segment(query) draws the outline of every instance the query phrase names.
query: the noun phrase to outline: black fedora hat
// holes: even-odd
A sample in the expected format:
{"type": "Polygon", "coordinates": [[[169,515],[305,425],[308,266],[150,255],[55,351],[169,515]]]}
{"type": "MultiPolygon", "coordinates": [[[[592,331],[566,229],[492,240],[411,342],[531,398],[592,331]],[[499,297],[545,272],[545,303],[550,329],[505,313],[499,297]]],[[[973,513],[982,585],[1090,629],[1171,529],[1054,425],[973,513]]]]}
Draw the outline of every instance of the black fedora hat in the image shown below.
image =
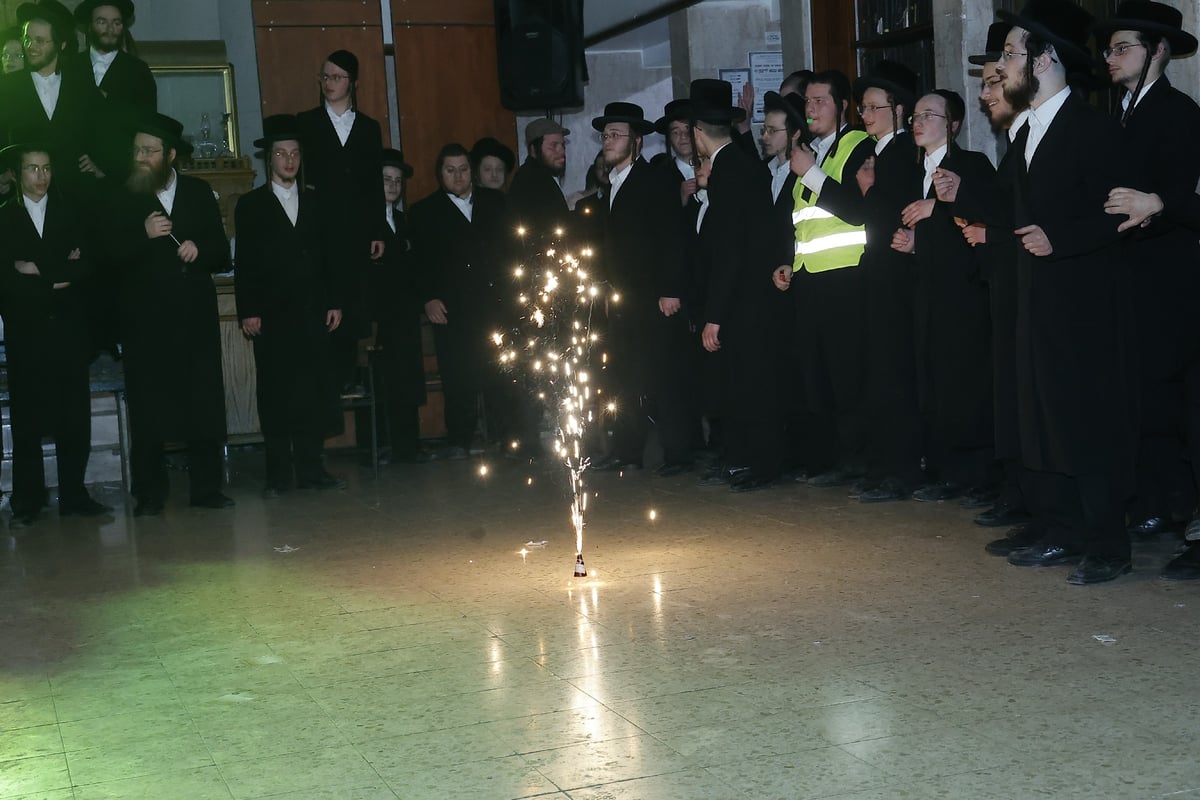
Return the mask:
{"type": "Polygon", "coordinates": [[[382,151],[381,166],[388,167],[393,167],[400,170],[404,178],[411,178],[414,173],[413,167],[406,162],[400,150],[392,148],[387,148],[382,151]]]}
{"type": "Polygon", "coordinates": [[[794,127],[803,128],[808,124],[804,106],[805,102],[803,97],[794,92],[784,96],[774,91],[767,91],[764,96],[764,111],[769,112],[779,111],[785,114],[794,127]]]}
{"type": "Polygon", "coordinates": [[[654,130],[658,133],[664,135],[668,134],[672,122],[680,121],[687,122],[690,117],[690,100],[686,98],[678,98],[668,102],[664,108],[663,116],[654,123],[654,130]]]}
{"type": "Polygon", "coordinates": [[[1114,16],[1096,23],[1094,29],[1099,47],[1106,48],[1113,32],[1123,30],[1137,31],[1162,36],[1170,45],[1172,56],[1187,56],[1196,52],[1198,43],[1196,37],[1182,30],[1182,13],[1177,9],[1162,3],[1145,0],[1126,0],[1119,4],[1114,16]]]}
{"type": "Polygon", "coordinates": [[[918,93],[918,76],[908,67],[895,61],[883,59],[870,68],[866,75],[857,79],[853,86],[855,96],[861,98],[866,89],[877,88],[893,95],[899,104],[911,109],[918,93]]]}
{"type": "Polygon", "coordinates": [[[516,156],[512,149],[493,137],[484,137],[475,142],[470,151],[469,160],[477,167],[484,157],[494,157],[500,160],[505,166],[506,173],[512,172],[516,164],[516,156]]]}
{"type": "Polygon", "coordinates": [[[253,141],[254,148],[264,149],[279,141],[291,140],[302,141],[299,131],[299,124],[296,116],[289,114],[274,114],[263,119],[263,136],[253,141]]]}
{"type": "Polygon", "coordinates": [[[690,84],[690,116],[692,120],[723,124],[729,124],[742,121],[745,117],[745,111],[734,105],[732,86],[729,82],[716,79],[695,79],[690,84]]]}
{"type": "Polygon", "coordinates": [[[142,133],[148,134],[162,140],[164,148],[175,149],[177,159],[187,159],[195,148],[183,138],[183,128],[182,123],[166,115],[159,113],[148,113],[135,120],[131,126],[133,134],[142,133]]]}
{"type": "Polygon", "coordinates": [[[75,26],[74,19],[70,10],[56,0],[37,0],[37,2],[24,3],[17,8],[17,22],[21,26],[32,20],[43,20],[50,24],[59,38],[67,43],[67,49],[70,54],[76,51],[75,26]]]}
{"type": "Polygon", "coordinates": [[[1067,0],[1029,0],[1018,14],[1002,10],[996,13],[1000,19],[1030,32],[1052,44],[1068,70],[1091,65],[1092,55],[1087,47],[1094,18],[1089,12],[1067,0]]]}
{"type": "Polygon", "coordinates": [[[117,8],[127,26],[132,24],[135,14],[134,6],[131,0],[84,0],[75,8],[74,18],[77,25],[85,28],[90,26],[93,11],[98,7],[107,5],[117,8]]]}
{"type": "Polygon", "coordinates": [[[50,148],[39,142],[30,141],[12,144],[0,149],[0,171],[11,170],[16,174],[21,170],[21,161],[24,155],[31,152],[50,153],[50,148]]]}
{"type": "Polygon", "coordinates": [[[625,102],[614,102],[606,104],[603,115],[593,119],[591,125],[596,130],[601,132],[608,123],[628,123],[634,134],[643,136],[654,131],[654,124],[646,120],[641,106],[633,103],[625,102]]]}
{"type": "Polygon", "coordinates": [[[968,62],[974,65],[981,66],[987,63],[999,61],[1000,55],[1003,51],[1005,40],[1012,27],[1010,23],[1001,21],[992,23],[988,30],[984,52],[980,54],[968,56],[968,62]]]}

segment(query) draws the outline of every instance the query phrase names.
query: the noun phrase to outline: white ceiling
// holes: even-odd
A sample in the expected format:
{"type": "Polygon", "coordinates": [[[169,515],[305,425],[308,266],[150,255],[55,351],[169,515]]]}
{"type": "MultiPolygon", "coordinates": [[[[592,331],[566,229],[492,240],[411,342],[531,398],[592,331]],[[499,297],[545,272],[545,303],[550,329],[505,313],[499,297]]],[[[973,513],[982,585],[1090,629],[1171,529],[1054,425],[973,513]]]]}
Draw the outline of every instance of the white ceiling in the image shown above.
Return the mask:
{"type": "MultiPolygon", "coordinates": [[[[667,0],[584,0],[584,37],[589,40],[598,35],[617,27],[644,18],[652,18],[666,7],[678,4],[667,0]]],[[[665,35],[660,39],[655,39],[653,44],[666,39],[665,35]]],[[[660,31],[666,31],[664,23],[660,31]]],[[[659,30],[653,35],[658,36],[659,30]]]]}

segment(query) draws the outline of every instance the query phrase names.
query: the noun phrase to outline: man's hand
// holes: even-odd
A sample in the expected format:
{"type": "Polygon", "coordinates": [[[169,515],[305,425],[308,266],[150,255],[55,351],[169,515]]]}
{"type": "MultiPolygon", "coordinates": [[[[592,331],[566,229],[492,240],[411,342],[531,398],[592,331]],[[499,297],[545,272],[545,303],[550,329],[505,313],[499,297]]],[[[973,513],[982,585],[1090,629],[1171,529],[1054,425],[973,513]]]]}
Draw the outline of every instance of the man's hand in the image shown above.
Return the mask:
{"type": "Polygon", "coordinates": [[[180,246],[177,251],[178,257],[185,263],[189,264],[195,262],[198,257],[198,248],[192,240],[185,240],[180,246]]]}
{"type": "Polygon", "coordinates": [[[14,262],[14,266],[17,272],[24,275],[37,276],[41,275],[40,271],[35,263],[30,261],[18,260],[14,262]]]}
{"type": "Polygon", "coordinates": [[[79,248],[74,248],[68,256],[68,260],[79,260],[81,256],[81,252],[79,248]]]}
{"type": "Polygon", "coordinates": [[[906,228],[914,228],[916,224],[925,219],[931,217],[935,204],[935,199],[925,199],[912,202],[903,209],[901,221],[906,228]]]}
{"type": "Polygon", "coordinates": [[[905,253],[913,253],[915,248],[915,239],[914,232],[908,228],[900,228],[894,233],[891,245],[892,249],[905,253]]]}
{"type": "Polygon", "coordinates": [[[173,227],[172,221],[164,214],[158,211],[154,211],[144,220],[144,225],[148,238],[152,239],[159,238],[170,235],[173,227]]]}
{"type": "Polygon", "coordinates": [[[664,316],[671,317],[681,309],[681,299],[673,297],[659,297],[658,304],[659,309],[664,316]]]}
{"type": "Polygon", "coordinates": [[[257,336],[261,333],[262,321],[261,317],[250,317],[242,320],[241,327],[243,334],[248,337],[252,337],[257,336]]]}
{"type": "Polygon", "coordinates": [[[788,290],[792,279],[793,269],[792,265],[780,265],[772,274],[772,280],[777,289],[784,291],[788,290]]]}
{"type": "Polygon", "coordinates": [[[341,309],[328,309],[326,316],[326,326],[328,332],[333,332],[339,327],[343,316],[341,309]]]}
{"type": "Polygon", "coordinates": [[[385,243],[381,240],[373,240],[370,244],[370,258],[373,260],[377,260],[383,257],[385,248],[385,243]]]}
{"type": "Polygon", "coordinates": [[[436,324],[443,325],[447,323],[447,309],[443,302],[439,299],[432,299],[425,304],[424,309],[426,315],[431,323],[436,324]]]}
{"type": "Polygon", "coordinates": [[[964,238],[972,247],[986,243],[986,235],[987,227],[977,222],[963,227],[962,232],[964,238]]]}
{"type": "Polygon", "coordinates": [[[815,153],[809,145],[794,142],[791,152],[790,163],[790,167],[792,172],[799,177],[803,177],[816,163],[815,153]]]}
{"type": "Polygon", "coordinates": [[[943,202],[952,203],[956,201],[959,187],[961,183],[961,177],[954,172],[939,167],[933,174],[932,184],[938,199],[943,202]]]}
{"type": "Polygon", "coordinates": [[[78,159],[78,165],[81,172],[93,174],[97,178],[101,179],[105,177],[105,173],[96,166],[89,155],[85,154],[78,159]]]}
{"type": "Polygon", "coordinates": [[[751,83],[748,82],[743,85],[738,98],[738,107],[745,112],[745,116],[743,120],[737,123],[737,130],[742,133],[748,132],[750,129],[754,106],[755,94],[754,89],[751,83]]]}
{"type": "Polygon", "coordinates": [[[1157,194],[1141,192],[1130,188],[1120,187],[1111,190],[1105,202],[1104,209],[1108,215],[1125,215],[1130,218],[1119,225],[1117,230],[1122,232],[1134,227],[1149,225],[1153,217],[1161,213],[1164,207],[1161,197],[1157,194]]]}
{"type": "Polygon", "coordinates": [[[875,183],[875,157],[871,156],[865,161],[856,174],[857,182],[861,192],[865,196],[875,183]]]}
{"type": "Polygon", "coordinates": [[[720,348],[719,332],[720,326],[712,323],[707,323],[703,329],[702,334],[702,342],[705,349],[710,352],[717,352],[720,348]]]}
{"type": "Polygon", "coordinates": [[[1022,246],[1032,255],[1044,257],[1053,254],[1053,248],[1045,233],[1041,227],[1036,225],[1029,225],[1016,230],[1015,234],[1020,238],[1022,246]]]}
{"type": "Polygon", "coordinates": [[[681,183],[680,188],[681,202],[683,206],[686,206],[691,197],[695,195],[698,189],[698,183],[696,179],[692,178],[681,183]]]}

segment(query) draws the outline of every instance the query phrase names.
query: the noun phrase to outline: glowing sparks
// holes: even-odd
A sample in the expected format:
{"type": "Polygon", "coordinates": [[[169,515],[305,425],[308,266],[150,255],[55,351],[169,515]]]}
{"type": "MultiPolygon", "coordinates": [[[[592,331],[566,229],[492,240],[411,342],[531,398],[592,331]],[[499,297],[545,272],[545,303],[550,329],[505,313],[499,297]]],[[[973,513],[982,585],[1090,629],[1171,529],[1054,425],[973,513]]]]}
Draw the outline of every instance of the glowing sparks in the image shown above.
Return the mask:
{"type": "Polygon", "coordinates": [[[657,513],[655,509],[650,509],[648,514],[650,521],[655,521],[657,518],[657,513]]]}
{"type": "Polygon", "coordinates": [[[489,473],[489,467],[486,465],[481,465],[478,470],[480,477],[486,477],[489,473]]]}

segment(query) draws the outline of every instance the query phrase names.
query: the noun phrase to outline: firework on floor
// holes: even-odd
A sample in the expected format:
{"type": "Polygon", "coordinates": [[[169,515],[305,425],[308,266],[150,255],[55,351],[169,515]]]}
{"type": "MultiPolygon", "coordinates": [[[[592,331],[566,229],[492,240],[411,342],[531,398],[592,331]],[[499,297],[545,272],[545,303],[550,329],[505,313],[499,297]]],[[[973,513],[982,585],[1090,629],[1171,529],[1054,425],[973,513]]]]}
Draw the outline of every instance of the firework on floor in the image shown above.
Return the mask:
{"type": "MultiPolygon", "coordinates": [[[[597,384],[595,376],[607,361],[599,334],[593,327],[607,304],[619,302],[620,296],[590,274],[591,249],[585,247],[574,253],[551,245],[530,255],[512,272],[516,288],[515,315],[517,321],[511,330],[493,333],[493,343],[500,349],[499,364],[507,372],[521,377],[554,420],[554,453],[565,466],[569,475],[570,517],[576,541],[576,576],[586,576],[582,556],[587,496],[583,475],[590,464],[584,438],[598,416],[602,404],[607,413],[615,413],[616,407],[597,384]]],[[[527,231],[518,228],[518,235],[524,238],[527,231]]]]}

